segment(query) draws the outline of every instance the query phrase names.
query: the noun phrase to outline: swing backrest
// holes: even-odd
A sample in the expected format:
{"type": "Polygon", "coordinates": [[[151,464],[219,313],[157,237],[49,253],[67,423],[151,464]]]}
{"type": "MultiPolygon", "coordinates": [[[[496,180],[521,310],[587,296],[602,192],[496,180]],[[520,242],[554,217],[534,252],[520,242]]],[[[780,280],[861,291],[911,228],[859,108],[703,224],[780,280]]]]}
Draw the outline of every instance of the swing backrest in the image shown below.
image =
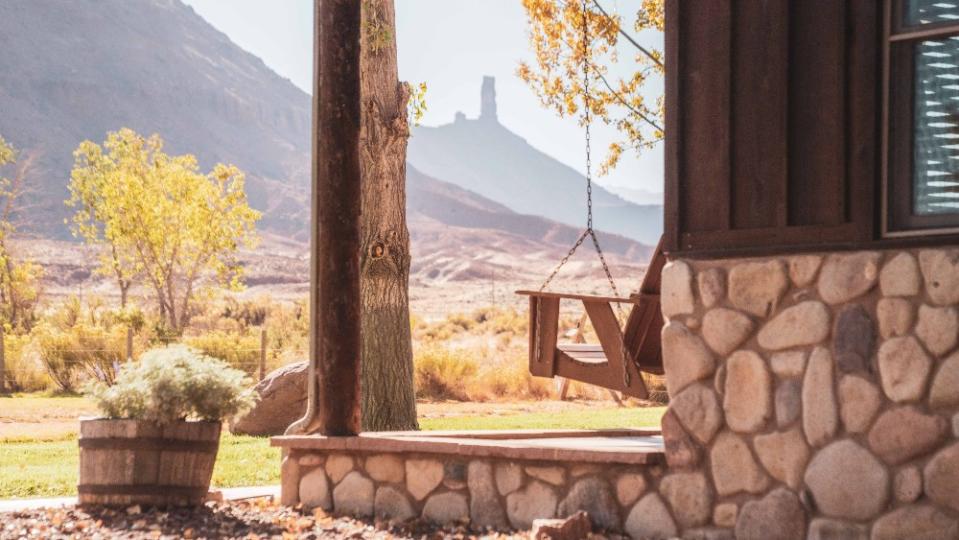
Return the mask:
{"type": "Polygon", "coordinates": [[[642,371],[661,374],[663,370],[660,335],[664,322],[662,317],[660,299],[660,284],[662,270],[666,263],[666,258],[662,250],[662,237],[654,251],[638,293],[633,297],[638,297],[629,314],[624,332],[624,344],[629,357],[638,363],[642,371]]]}

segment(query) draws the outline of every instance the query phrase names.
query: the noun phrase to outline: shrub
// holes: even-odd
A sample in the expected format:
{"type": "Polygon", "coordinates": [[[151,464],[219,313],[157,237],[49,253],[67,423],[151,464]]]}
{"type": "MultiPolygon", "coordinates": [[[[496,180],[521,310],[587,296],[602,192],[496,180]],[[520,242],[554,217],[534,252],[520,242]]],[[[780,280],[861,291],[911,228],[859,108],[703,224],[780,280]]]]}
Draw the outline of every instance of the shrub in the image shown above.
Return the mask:
{"type": "Polygon", "coordinates": [[[90,385],[88,391],[106,417],[113,418],[129,418],[153,421],[161,424],[190,419],[209,421],[220,421],[244,414],[255,404],[256,394],[250,387],[252,383],[243,372],[233,369],[223,362],[200,354],[184,346],[173,346],[167,348],[155,349],[143,354],[139,361],[126,364],[121,369],[115,384],[111,386],[100,382],[90,385]]]}
{"type": "Polygon", "coordinates": [[[414,374],[417,398],[468,400],[470,396],[467,390],[473,377],[478,373],[477,363],[462,353],[438,346],[431,346],[419,351],[414,355],[414,374]]]}
{"type": "Polygon", "coordinates": [[[88,325],[78,320],[73,327],[62,330],[45,328],[38,332],[39,356],[49,376],[60,389],[67,392],[75,391],[84,378],[92,378],[110,383],[114,378],[114,366],[124,359],[126,344],[126,332],[120,327],[110,330],[88,325]]]}
{"type": "Polygon", "coordinates": [[[5,377],[8,387],[14,391],[23,392],[35,392],[49,389],[52,383],[40,358],[38,349],[33,343],[29,335],[20,335],[15,334],[4,336],[5,358],[5,377]]]}
{"type": "Polygon", "coordinates": [[[246,334],[218,331],[210,331],[197,336],[188,337],[184,339],[185,344],[207,356],[224,361],[230,366],[251,375],[258,371],[261,345],[259,332],[246,334]]]}

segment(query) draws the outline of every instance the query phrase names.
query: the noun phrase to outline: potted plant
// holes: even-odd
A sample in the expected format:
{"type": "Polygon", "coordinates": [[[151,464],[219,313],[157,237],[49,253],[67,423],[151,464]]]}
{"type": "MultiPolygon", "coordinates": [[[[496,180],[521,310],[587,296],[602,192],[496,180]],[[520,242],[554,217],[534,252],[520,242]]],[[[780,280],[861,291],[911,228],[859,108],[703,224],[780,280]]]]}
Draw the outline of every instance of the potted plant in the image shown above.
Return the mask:
{"type": "Polygon", "coordinates": [[[248,411],[255,402],[255,394],[246,375],[223,362],[200,354],[183,345],[152,350],[142,355],[139,361],[122,366],[114,384],[94,383],[87,389],[103,414],[103,418],[81,419],[79,446],[80,450],[79,504],[126,505],[142,504],[160,506],[201,504],[207,495],[218,449],[222,421],[248,411]]]}

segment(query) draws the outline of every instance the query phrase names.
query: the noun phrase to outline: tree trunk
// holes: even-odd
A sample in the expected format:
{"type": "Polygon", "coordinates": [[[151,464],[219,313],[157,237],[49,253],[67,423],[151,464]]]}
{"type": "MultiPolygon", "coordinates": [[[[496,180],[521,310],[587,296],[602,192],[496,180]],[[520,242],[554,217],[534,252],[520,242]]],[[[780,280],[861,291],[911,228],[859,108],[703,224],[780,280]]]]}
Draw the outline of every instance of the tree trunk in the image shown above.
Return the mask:
{"type": "Polygon", "coordinates": [[[418,429],[413,382],[413,366],[408,291],[410,264],[409,234],[406,222],[406,153],[409,130],[407,118],[408,88],[398,78],[394,0],[366,0],[363,4],[363,35],[361,69],[361,89],[363,113],[360,147],[362,173],[362,230],[361,277],[363,345],[362,350],[362,417],[364,430],[373,431],[418,429]]]}

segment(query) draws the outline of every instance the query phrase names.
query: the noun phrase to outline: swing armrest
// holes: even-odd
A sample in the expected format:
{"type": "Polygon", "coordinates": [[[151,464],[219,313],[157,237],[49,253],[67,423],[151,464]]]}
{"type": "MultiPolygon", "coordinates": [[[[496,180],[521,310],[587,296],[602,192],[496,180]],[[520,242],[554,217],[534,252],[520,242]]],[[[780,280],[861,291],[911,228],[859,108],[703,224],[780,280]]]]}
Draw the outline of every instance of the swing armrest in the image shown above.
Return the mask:
{"type": "Polygon", "coordinates": [[[573,300],[578,300],[592,302],[623,303],[636,304],[640,302],[642,295],[636,294],[632,295],[628,298],[605,296],[600,296],[576,294],[560,293],[541,291],[519,290],[514,294],[539,298],[555,298],[573,300]]]}

